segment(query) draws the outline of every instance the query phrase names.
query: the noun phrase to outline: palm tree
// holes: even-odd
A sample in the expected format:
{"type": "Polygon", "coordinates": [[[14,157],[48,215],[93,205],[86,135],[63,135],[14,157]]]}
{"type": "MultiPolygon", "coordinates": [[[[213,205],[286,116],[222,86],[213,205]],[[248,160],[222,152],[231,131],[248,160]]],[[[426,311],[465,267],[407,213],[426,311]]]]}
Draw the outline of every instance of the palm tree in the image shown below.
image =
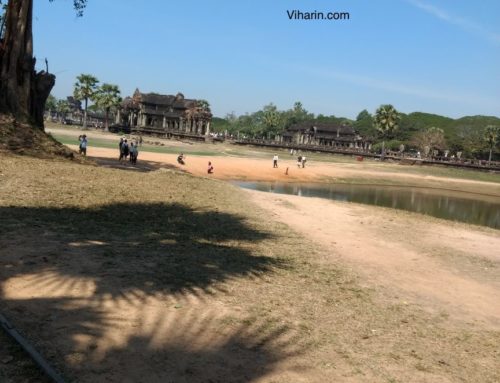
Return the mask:
{"type": "Polygon", "coordinates": [[[394,131],[398,129],[399,126],[398,123],[401,118],[400,114],[397,111],[392,105],[389,104],[385,105],[381,105],[376,111],[374,118],[373,124],[379,134],[383,138],[381,159],[383,160],[385,155],[385,138],[391,136],[394,131]]]}
{"type": "Polygon", "coordinates": [[[489,147],[489,157],[488,164],[492,163],[491,162],[493,147],[497,145],[499,143],[500,135],[500,128],[496,126],[490,125],[488,125],[485,129],[485,134],[484,138],[487,143],[489,147]]]}
{"type": "Polygon", "coordinates": [[[116,107],[120,104],[121,100],[119,87],[116,85],[104,83],[101,87],[98,88],[94,96],[97,106],[105,110],[105,131],[109,131],[109,113],[112,108],[116,107]]]}
{"type": "Polygon", "coordinates": [[[88,74],[82,74],[77,77],[77,81],[74,86],[74,96],[76,100],[85,100],[84,109],[84,114],[83,129],[86,129],[87,125],[87,114],[88,100],[93,99],[97,89],[97,85],[99,81],[95,76],[88,74]]]}

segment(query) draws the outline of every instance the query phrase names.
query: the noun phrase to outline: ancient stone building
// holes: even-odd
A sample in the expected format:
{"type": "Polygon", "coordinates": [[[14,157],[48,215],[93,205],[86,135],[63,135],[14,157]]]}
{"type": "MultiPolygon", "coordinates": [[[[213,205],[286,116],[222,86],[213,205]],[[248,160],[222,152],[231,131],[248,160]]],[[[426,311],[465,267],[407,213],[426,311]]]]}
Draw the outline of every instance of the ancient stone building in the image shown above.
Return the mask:
{"type": "Polygon", "coordinates": [[[208,135],[210,128],[210,124],[212,115],[206,102],[198,100],[184,98],[183,94],[179,93],[176,95],[162,95],[154,93],[141,93],[137,88],[132,97],[128,97],[123,100],[121,107],[116,116],[116,124],[129,128],[132,132],[170,136],[186,136],[196,138],[201,138],[208,135]]]}
{"type": "Polygon", "coordinates": [[[345,148],[368,149],[372,144],[359,136],[351,126],[331,123],[324,123],[312,121],[308,121],[294,124],[286,130],[282,135],[277,138],[279,142],[288,144],[305,145],[313,145],[328,146],[336,148],[345,148]]]}

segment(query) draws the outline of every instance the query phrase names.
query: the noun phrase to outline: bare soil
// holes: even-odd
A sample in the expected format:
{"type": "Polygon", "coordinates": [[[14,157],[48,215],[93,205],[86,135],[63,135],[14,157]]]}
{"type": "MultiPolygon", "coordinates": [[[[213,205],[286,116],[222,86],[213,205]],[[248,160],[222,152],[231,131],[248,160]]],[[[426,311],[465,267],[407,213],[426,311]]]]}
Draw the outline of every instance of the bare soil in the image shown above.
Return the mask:
{"type": "Polygon", "coordinates": [[[499,184],[410,174],[367,164],[312,163],[304,169],[294,168],[294,160],[281,161],[277,170],[268,159],[188,156],[186,166],[176,165],[175,155],[141,152],[138,167],[116,161],[117,151],[90,147],[89,152],[103,167],[15,156],[2,152],[0,179],[0,300],[3,313],[69,381],[92,382],[500,382],[500,339],[498,231],[375,207],[244,191],[215,179],[322,181],[337,179],[385,180],[500,195],[499,184]],[[207,160],[214,162],[215,174],[206,175],[207,160]],[[289,161],[289,175],[283,174],[289,161]]]}

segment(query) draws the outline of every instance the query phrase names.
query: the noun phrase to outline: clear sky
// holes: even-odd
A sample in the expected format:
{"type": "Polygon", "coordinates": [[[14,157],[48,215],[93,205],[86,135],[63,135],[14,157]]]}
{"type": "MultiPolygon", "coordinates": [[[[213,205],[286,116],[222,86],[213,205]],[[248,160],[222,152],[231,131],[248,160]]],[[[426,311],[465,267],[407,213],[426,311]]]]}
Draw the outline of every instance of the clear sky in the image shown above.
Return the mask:
{"type": "Polygon", "coordinates": [[[354,118],[363,108],[373,112],[380,104],[391,103],[402,112],[422,111],[456,117],[479,114],[500,116],[500,0],[181,0],[89,0],[83,18],[75,18],[71,0],[36,0],[34,12],[34,43],[39,69],[44,69],[44,57],[48,58],[50,71],[58,76],[53,93],[58,99],[71,95],[76,76],[81,73],[93,73],[100,81],[119,85],[123,96],[131,95],[137,86],[141,91],[169,94],[181,92],[188,98],[203,98],[209,101],[215,115],[221,117],[232,111],[238,114],[255,111],[272,101],[281,109],[289,109],[295,101],[301,101],[309,112],[354,118]],[[349,12],[350,20],[290,20],[286,11],[349,12]]]}

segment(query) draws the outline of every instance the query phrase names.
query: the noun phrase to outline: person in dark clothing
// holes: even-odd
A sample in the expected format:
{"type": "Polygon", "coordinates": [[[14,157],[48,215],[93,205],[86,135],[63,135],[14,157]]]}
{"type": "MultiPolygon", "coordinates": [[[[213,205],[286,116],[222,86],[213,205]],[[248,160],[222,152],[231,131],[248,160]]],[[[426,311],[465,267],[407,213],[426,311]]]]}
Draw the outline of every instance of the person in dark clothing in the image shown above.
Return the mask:
{"type": "Polygon", "coordinates": [[[123,145],[124,141],[123,138],[120,138],[119,147],[119,161],[121,161],[123,157],[123,145]]]}
{"type": "Polygon", "coordinates": [[[129,145],[126,139],[125,139],[122,145],[122,158],[127,159],[127,156],[128,158],[130,152],[129,147],[129,145]]]}
{"type": "Polygon", "coordinates": [[[177,158],[177,162],[182,165],[185,165],[185,160],[184,162],[185,157],[183,153],[181,153],[177,158]]]}

